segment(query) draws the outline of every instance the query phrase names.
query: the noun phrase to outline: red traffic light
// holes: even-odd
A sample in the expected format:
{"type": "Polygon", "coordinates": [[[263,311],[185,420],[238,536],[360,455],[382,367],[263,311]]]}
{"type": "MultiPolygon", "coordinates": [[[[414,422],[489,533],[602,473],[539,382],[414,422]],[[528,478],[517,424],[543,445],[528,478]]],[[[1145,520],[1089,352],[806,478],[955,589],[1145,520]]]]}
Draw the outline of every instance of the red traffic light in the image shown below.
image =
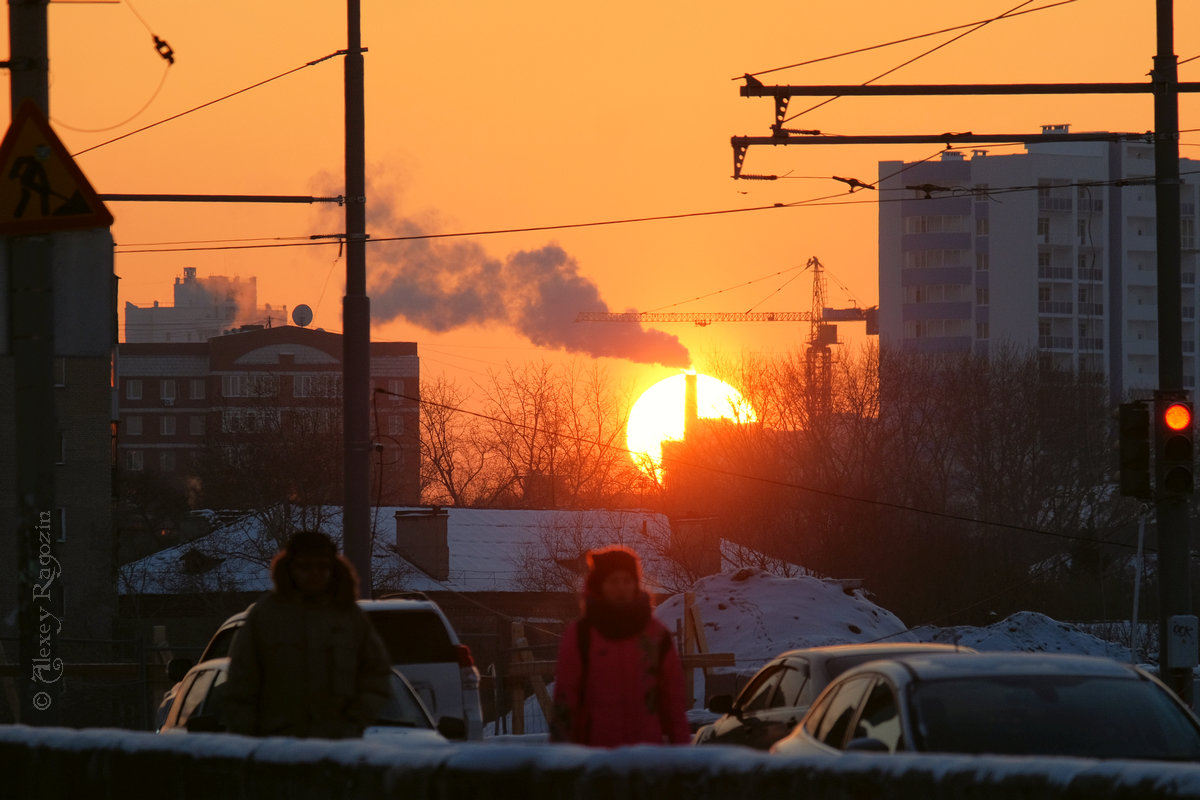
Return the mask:
{"type": "Polygon", "coordinates": [[[1182,431],[1190,428],[1192,421],[1191,409],[1186,404],[1180,403],[1172,403],[1163,410],[1163,422],[1171,431],[1182,431]]]}

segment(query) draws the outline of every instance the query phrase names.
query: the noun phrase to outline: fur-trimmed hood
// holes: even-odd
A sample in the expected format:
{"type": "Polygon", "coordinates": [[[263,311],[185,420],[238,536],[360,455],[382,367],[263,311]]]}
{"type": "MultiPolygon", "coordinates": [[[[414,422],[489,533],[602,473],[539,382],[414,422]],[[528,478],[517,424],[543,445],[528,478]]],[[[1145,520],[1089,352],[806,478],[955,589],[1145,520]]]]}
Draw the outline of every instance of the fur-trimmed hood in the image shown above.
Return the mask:
{"type": "MultiPolygon", "coordinates": [[[[330,586],[328,596],[335,607],[351,607],[355,605],[358,595],[358,581],[352,566],[344,556],[335,553],[332,558],[332,569],[330,586]]],[[[289,567],[292,556],[286,549],[276,555],[271,563],[270,571],[275,593],[282,599],[300,601],[301,595],[293,581],[289,567]]]]}

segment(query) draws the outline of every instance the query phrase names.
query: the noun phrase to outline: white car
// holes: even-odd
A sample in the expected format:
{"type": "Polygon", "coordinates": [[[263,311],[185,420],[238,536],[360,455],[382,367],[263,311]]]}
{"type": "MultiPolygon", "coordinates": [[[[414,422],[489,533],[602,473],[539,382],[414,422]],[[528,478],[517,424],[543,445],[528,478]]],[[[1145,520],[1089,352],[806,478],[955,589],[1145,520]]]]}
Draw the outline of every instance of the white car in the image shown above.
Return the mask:
{"type": "MultiPolygon", "coordinates": [[[[227,656],[203,661],[189,670],[177,687],[178,702],[173,703],[158,731],[162,734],[211,733],[224,731],[223,710],[224,694],[230,660],[227,656]]],[[[451,738],[463,738],[463,724],[460,719],[443,717],[436,726],[430,715],[409,683],[398,669],[393,668],[391,678],[392,697],[373,724],[364,731],[364,738],[392,737],[387,740],[408,745],[447,745],[451,738]]]]}
{"type": "MultiPolygon", "coordinates": [[[[482,740],[483,722],[479,689],[480,677],[469,648],[460,642],[449,621],[438,605],[420,593],[405,593],[374,600],[359,600],[359,604],[386,646],[393,665],[401,671],[436,720],[446,717],[462,720],[465,726],[465,737],[470,740],[482,740]]],[[[228,618],[213,636],[200,658],[199,664],[228,656],[234,636],[244,623],[248,609],[228,618]]],[[[178,681],[165,695],[157,713],[156,728],[162,729],[182,686],[180,676],[192,666],[187,660],[175,659],[168,665],[168,673],[178,681]]]]}
{"type": "Polygon", "coordinates": [[[771,747],[772,754],[839,757],[848,752],[894,753],[908,752],[1200,761],[1200,721],[1160,681],[1134,666],[1096,657],[1038,653],[993,652],[952,657],[909,656],[872,662],[843,673],[827,687],[792,733],[771,747]]]}

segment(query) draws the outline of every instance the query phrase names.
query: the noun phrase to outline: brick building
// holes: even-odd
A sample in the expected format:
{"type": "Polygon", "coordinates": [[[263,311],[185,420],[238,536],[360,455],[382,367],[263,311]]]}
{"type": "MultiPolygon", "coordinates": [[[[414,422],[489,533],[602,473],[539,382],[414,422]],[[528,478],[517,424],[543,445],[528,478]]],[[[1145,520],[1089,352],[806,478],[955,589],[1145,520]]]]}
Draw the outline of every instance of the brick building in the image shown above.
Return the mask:
{"type": "MultiPolygon", "coordinates": [[[[196,469],[207,448],[222,441],[251,441],[256,437],[304,436],[308,432],[340,435],[342,428],[342,335],[292,326],[264,327],[252,326],[199,343],[121,343],[116,364],[118,424],[117,445],[119,468],[128,473],[156,473],[185,483],[195,477],[196,469]]],[[[414,503],[418,500],[419,447],[418,426],[419,367],[416,343],[372,342],[370,355],[372,440],[378,457],[372,459],[373,493],[387,503],[414,503]]]]}

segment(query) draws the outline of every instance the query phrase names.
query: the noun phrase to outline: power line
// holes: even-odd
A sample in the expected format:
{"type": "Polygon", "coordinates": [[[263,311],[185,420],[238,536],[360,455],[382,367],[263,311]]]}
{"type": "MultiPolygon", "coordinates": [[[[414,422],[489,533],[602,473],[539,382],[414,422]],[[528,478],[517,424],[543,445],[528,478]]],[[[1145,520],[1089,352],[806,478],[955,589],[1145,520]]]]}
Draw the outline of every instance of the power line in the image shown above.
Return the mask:
{"type": "MultiPolygon", "coordinates": [[[[866,199],[846,199],[848,194],[858,195],[862,192],[840,192],[786,203],[728,209],[537,226],[377,237],[368,238],[367,244],[485,236],[549,231],[687,219],[792,208],[878,204],[896,202],[902,198],[873,197],[866,199]]],[[[290,237],[254,237],[243,240],[209,240],[236,242],[266,242],[261,244],[233,244],[214,246],[156,247],[151,244],[118,245],[117,255],[188,252],[204,252],[233,250],[340,245],[341,240],[313,241],[310,237],[294,236],[290,237]]],[[[1068,183],[1062,186],[1089,187],[1154,185],[1154,176],[1068,183]]],[[[1027,185],[1007,187],[989,187],[986,194],[990,196],[1011,193],[1037,191],[1039,186],[1027,185]]],[[[941,155],[946,150],[940,150],[924,159],[910,163],[881,180],[893,177],[941,155]]],[[[951,193],[955,196],[975,194],[974,190],[964,187],[953,187],[951,193]]],[[[1181,175],[1199,174],[1200,171],[1184,171],[1181,175]]],[[[947,148],[953,150],[966,148],[947,148]]]]}
{"type": "MultiPolygon", "coordinates": [[[[861,85],[868,85],[913,63],[967,36],[996,21],[1009,16],[1021,8],[1035,1],[1033,0],[1023,0],[1025,1],[1000,15],[980,23],[968,30],[866,81],[861,85]]],[[[780,124],[788,122],[835,101],[839,97],[831,97],[783,120],[780,124]]]]}
{"type": "Polygon", "coordinates": [[[244,93],[333,58],[339,55],[344,55],[346,51],[338,51],[330,54],[246,87],[171,116],[71,154],[73,158],[161,125],[244,93]]]}
{"type": "MultiPolygon", "coordinates": [[[[959,522],[1032,534],[1069,541],[1096,543],[1095,539],[1083,536],[1057,532],[1010,523],[991,521],[960,514],[923,509],[894,502],[854,496],[763,476],[751,475],[725,470],[710,465],[678,461],[681,466],[701,470],[724,477],[754,481],[776,487],[802,491],[833,499],[850,501],[888,509],[913,513],[959,522]]],[[[487,421],[531,431],[545,430],[534,426],[495,417],[463,408],[439,403],[402,393],[392,392],[377,386],[375,392],[475,417],[487,421]]],[[[637,451],[567,433],[559,433],[559,437],[579,443],[631,455],[641,455],[637,451]]],[[[1115,546],[1132,548],[1135,546],[1116,542],[1107,542],[1115,546]]]]}
{"type": "MultiPolygon", "coordinates": [[[[979,20],[900,39],[795,63],[748,74],[754,77],[840,58],[917,40],[970,27],[978,26],[1000,19],[1009,19],[1076,2],[1078,0],[1062,0],[1053,4],[1008,14],[988,20],[979,20]]],[[[743,80],[745,75],[732,78],[731,80],[743,80]]]]}

